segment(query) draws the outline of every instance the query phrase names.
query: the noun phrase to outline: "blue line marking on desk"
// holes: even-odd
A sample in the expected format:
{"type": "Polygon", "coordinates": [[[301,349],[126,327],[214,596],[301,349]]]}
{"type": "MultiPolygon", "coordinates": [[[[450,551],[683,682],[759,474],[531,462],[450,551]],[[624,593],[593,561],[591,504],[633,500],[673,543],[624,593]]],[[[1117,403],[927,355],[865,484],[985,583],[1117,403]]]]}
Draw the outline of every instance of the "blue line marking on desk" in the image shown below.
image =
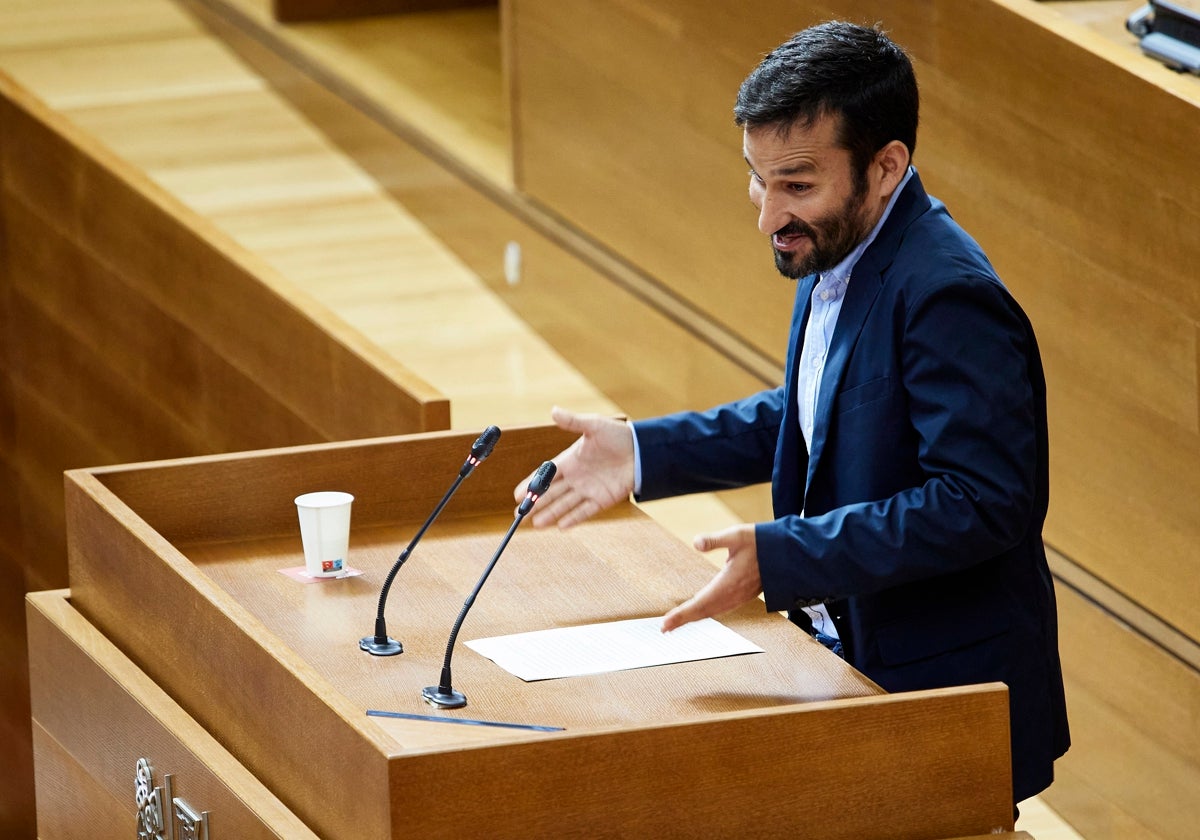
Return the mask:
{"type": "Polygon", "coordinates": [[[486,726],[537,731],[565,731],[563,727],[501,722],[472,719],[443,717],[439,716],[376,710],[367,710],[366,715],[373,716],[467,725],[486,726]]]}

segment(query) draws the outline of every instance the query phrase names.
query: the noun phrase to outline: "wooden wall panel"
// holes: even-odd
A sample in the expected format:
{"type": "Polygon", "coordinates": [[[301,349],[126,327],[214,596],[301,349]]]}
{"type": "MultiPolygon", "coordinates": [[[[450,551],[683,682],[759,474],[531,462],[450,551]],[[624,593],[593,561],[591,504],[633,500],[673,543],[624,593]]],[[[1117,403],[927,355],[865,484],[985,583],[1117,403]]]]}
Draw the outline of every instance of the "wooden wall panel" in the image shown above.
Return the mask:
{"type": "MultiPolygon", "coordinates": [[[[27,588],[27,559],[21,522],[21,479],[12,458],[17,446],[17,431],[12,361],[16,346],[8,330],[0,328],[0,663],[7,663],[1,683],[8,688],[0,696],[0,748],[11,758],[12,772],[0,797],[0,833],[20,837],[36,836],[35,791],[32,771],[32,747],[29,728],[30,708],[23,598],[27,588]]],[[[11,324],[10,280],[11,273],[4,255],[8,246],[5,215],[0,210],[0,324],[11,324]]],[[[65,540],[60,529],[57,548],[61,557],[65,558],[65,540]]],[[[4,154],[6,133],[0,124],[0,160],[4,154]]],[[[5,171],[0,166],[0,192],[5,186],[5,171]]],[[[5,107],[0,103],[0,121],[5,117],[5,107]]]]}
{"type": "Polygon", "coordinates": [[[442,426],[448,419],[447,403],[433,390],[211,226],[153,186],[143,174],[121,164],[81,139],[66,141],[59,134],[69,130],[63,120],[58,125],[21,118],[16,111],[7,161],[9,192],[55,226],[100,266],[120,276],[134,297],[160,309],[206,346],[212,356],[256,379],[275,401],[310,415],[321,434],[330,438],[395,431],[398,425],[413,429],[442,426]],[[317,391],[313,383],[325,383],[326,391],[317,391]]]}
{"type": "Polygon", "coordinates": [[[1180,132],[1200,138],[1200,84],[1194,85],[1190,102],[1163,86],[1179,84],[1176,75],[1148,62],[1144,77],[1066,37],[1076,35],[1089,44],[1087,33],[1042,24],[1051,17],[1016,3],[978,3],[971,18],[947,18],[920,66],[927,105],[920,160],[929,161],[930,186],[980,240],[1039,328],[1050,391],[1052,492],[1047,542],[1194,639],[1200,639],[1200,578],[1190,572],[1200,540],[1200,384],[1197,374],[1197,337],[1200,333],[1200,292],[1191,276],[1200,260],[1200,242],[1190,231],[1200,219],[1200,177],[1179,140],[1180,132]]]}
{"type": "Polygon", "coordinates": [[[315,21],[375,15],[408,13],[482,5],[496,0],[272,0],[272,11],[275,19],[281,22],[315,21]]]}
{"type": "Polygon", "coordinates": [[[22,600],[24,595],[22,555],[10,555],[6,549],[0,549],[0,573],[4,576],[0,591],[0,661],[4,675],[0,682],[0,753],[3,757],[5,786],[0,795],[0,835],[15,838],[35,837],[35,792],[32,771],[32,745],[30,739],[30,705],[25,626],[22,600]]]}
{"type": "Polygon", "coordinates": [[[783,362],[794,284],[776,274],[765,238],[756,232],[756,215],[747,198],[747,168],[741,157],[741,132],[733,124],[732,107],[737,87],[758,56],[805,21],[804,3],[777,14],[760,5],[751,16],[738,4],[705,4],[702,15],[687,1],[609,3],[568,0],[560,3],[510,2],[512,111],[516,186],[616,252],[757,349],[783,362]]]}
{"type": "Polygon", "coordinates": [[[1059,587],[1064,675],[1074,745],[1056,765],[1056,782],[1041,797],[1054,809],[1067,817],[1081,836],[1093,840],[1108,838],[1191,838],[1200,820],[1200,730],[1200,676],[1192,668],[1152,644],[1073,591],[1059,587]]]}
{"type": "Polygon", "coordinates": [[[657,278],[667,288],[782,360],[788,305],[745,197],[739,133],[729,125],[735,88],[761,55],[797,29],[833,16],[882,24],[913,54],[924,99],[916,161],[927,185],[982,243],[1033,319],[1044,353],[1050,389],[1053,491],[1046,538],[1057,548],[1193,638],[1200,638],[1200,576],[1190,573],[1200,536],[1200,382],[1197,370],[1200,292],[1193,275],[1200,262],[1200,175],[1185,137],[1200,138],[1200,83],[1108,48],[1098,36],[1027,0],[767,2],[746,16],[735,3],[630,2],[607,4],[578,0],[549,4],[512,0],[511,13],[515,148],[518,187],[657,278]]]}

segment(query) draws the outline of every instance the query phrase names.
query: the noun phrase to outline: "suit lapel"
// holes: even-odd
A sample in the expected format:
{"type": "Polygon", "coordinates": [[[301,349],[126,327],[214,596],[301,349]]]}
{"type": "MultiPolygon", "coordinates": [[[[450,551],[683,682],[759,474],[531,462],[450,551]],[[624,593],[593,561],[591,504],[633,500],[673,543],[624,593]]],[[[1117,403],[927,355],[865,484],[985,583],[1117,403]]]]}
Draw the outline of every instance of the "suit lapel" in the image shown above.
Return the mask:
{"type": "Polygon", "coordinates": [[[834,330],[819,389],[811,450],[808,461],[805,496],[814,476],[827,440],[834,411],[836,394],[840,392],[849,362],[866,320],[881,290],[885,272],[892,262],[904,233],[913,220],[932,206],[915,172],[898,199],[883,227],[852,269],[843,304],[834,330]]]}
{"type": "Polygon", "coordinates": [[[817,281],[816,274],[798,280],[785,369],[785,389],[784,412],[777,447],[772,485],[774,515],[778,517],[801,513],[804,490],[799,478],[807,473],[805,466],[808,456],[800,431],[796,390],[797,382],[797,366],[811,303],[811,295],[817,281]]]}

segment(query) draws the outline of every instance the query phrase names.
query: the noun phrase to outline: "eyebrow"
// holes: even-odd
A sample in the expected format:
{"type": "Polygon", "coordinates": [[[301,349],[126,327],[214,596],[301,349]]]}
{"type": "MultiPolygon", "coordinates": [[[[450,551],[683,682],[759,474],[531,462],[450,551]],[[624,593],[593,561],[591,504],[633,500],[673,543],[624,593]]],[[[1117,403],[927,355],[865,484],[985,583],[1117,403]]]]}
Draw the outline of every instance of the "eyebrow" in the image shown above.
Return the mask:
{"type": "MultiPolygon", "coordinates": [[[[803,162],[794,165],[770,171],[768,174],[775,177],[785,177],[802,174],[810,174],[817,171],[817,167],[811,163],[807,162],[803,162]]],[[[744,154],[744,159],[751,170],[757,172],[757,170],[744,154]]]]}

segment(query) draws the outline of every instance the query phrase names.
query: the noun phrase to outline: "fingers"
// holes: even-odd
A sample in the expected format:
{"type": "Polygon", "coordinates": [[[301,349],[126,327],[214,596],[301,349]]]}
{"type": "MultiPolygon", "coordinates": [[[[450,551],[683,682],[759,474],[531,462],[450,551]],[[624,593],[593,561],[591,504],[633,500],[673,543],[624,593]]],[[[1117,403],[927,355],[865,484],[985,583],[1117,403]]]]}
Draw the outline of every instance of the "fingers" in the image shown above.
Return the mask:
{"type": "Polygon", "coordinates": [[[559,528],[569,528],[577,522],[581,522],[599,510],[599,505],[589,498],[575,491],[574,487],[566,485],[556,493],[548,492],[538,500],[532,519],[534,528],[544,528],[557,523],[559,528]]]}
{"type": "MultiPolygon", "coordinates": [[[[552,483],[549,488],[536,499],[535,511],[544,511],[551,508],[564,496],[570,493],[570,486],[568,482],[561,481],[557,483],[552,483]]],[[[528,494],[528,485],[521,485],[517,496],[518,504],[524,501],[528,494]]]]}
{"type": "MultiPolygon", "coordinates": [[[[581,416],[561,407],[554,406],[551,411],[552,420],[561,428],[567,431],[575,432],[582,435],[588,425],[581,416]]],[[[557,485],[561,489],[563,478],[563,462],[571,460],[565,456],[579,448],[580,442],[576,441],[573,445],[561,452],[553,459],[559,471],[558,484],[552,484],[550,489],[543,498],[550,497],[557,485]]],[[[529,483],[535,474],[536,470],[527,475],[513,490],[514,501],[519,504],[525,497],[529,483]]]]}
{"type": "Polygon", "coordinates": [[[579,434],[583,434],[589,429],[589,424],[584,416],[575,413],[567,409],[555,405],[551,410],[551,419],[561,429],[579,434]]]}
{"type": "Polygon", "coordinates": [[[730,567],[727,565],[690,599],[671,610],[665,615],[661,626],[662,632],[668,632],[693,621],[716,616],[740,606],[746,599],[730,574],[730,567]]]}
{"type": "Polygon", "coordinates": [[[662,631],[668,632],[692,621],[715,616],[736,608],[756,597],[761,591],[762,586],[752,525],[738,525],[715,533],[698,535],[694,541],[695,548],[702,551],[724,548],[729,550],[729,555],[724,565],[710,581],[690,599],[667,613],[663,618],[662,631]]]}
{"type": "Polygon", "coordinates": [[[737,606],[741,603],[732,601],[728,590],[727,569],[721,569],[703,588],[687,601],[669,611],[664,618],[661,632],[668,632],[690,622],[711,617],[737,606]]]}
{"type": "MultiPolygon", "coordinates": [[[[552,419],[561,429],[580,435],[570,446],[553,459],[558,470],[555,482],[539,502],[539,509],[531,520],[536,528],[556,523],[564,528],[577,524],[627,497],[632,490],[633,474],[633,434],[626,422],[593,414],[578,414],[557,406],[552,409],[552,419]]],[[[525,485],[519,485],[514,491],[514,500],[519,504],[525,497],[525,485]]]]}
{"type": "Polygon", "coordinates": [[[705,552],[723,549],[733,550],[741,541],[740,526],[734,526],[726,529],[708,534],[697,534],[693,540],[693,546],[697,551],[705,552]]]}
{"type": "Polygon", "coordinates": [[[579,414],[555,405],[551,411],[551,419],[562,430],[578,434],[584,438],[594,437],[599,441],[602,448],[606,449],[613,446],[612,438],[616,430],[623,430],[627,427],[625,422],[614,418],[591,413],[579,414]]]}
{"type": "Polygon", "coordinates": [[[669,611],[664,617],[661,627],[661,632],[666,633],[691,622],[705,618],[710,617],[697,602],[697,596],[669,611]]]}

